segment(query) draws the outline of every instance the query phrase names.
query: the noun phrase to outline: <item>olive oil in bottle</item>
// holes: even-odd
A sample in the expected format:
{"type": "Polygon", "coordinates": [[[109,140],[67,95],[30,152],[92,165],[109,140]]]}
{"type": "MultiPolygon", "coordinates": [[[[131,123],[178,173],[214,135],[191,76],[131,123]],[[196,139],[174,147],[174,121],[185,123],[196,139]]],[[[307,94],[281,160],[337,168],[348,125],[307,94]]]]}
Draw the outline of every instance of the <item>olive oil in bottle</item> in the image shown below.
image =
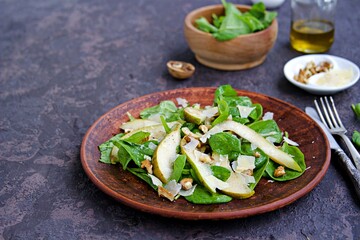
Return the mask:
{"type": "Polygon", "coordinates": [[[300,52],[307,53],[318,53],[325,52],[329,50],[334,40],[334,25],[330,21],[320,20],[298,20],[291,23],[290,42],[292,47],[296,50],[300,52]]]}

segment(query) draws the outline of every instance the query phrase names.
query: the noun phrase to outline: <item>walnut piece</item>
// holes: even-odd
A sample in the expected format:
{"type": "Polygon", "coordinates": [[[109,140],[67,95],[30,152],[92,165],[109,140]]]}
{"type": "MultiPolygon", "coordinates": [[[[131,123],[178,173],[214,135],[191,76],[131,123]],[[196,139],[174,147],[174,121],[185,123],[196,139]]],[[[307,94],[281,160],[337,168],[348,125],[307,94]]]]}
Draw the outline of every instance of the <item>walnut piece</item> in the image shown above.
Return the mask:
{"type": "Polygon", "coordinates": [[[180,182],[181,185],[183,190],[188,190],[192,188],[193,179],[191,178],[183,178],[180,182]]]}
{"type": "Polygon", "coordinates": [[[195,68],[192,64],[180,61],[170,61],[167,63],[167,67],[170,74],[172,76],[175,78],[180,79],[185,79],[190,77],[194,74],[195,70],[195,68]]]}
{"type": "Polygon", "coordinates": [[[306,64],[305,68],[299,70],[299,71],[298,75],[295,75],[294,78],[297,81],[301,83],[307,84],[310,77],[314,75],[322,72],[326,72],[330,71],[333,67],[333,65],[331,62],[325,61],[321,62],[317,65],[312,61],[311,61],[306,64]]]}
{"type": "Polygon", "coordinates": [[[158,186],[158,194],[160,197],[164,197],[170,200],[170,201],[174,201],[175,197],[172,193],[163,187],[162,186],[158,186]]]}
{"type": "Polygon", "coordinates": [[[147,172],[150,174],[152,174],[153,173],[152,168],[153,167],[151,163],[148,159],[145,159],[145,160],[141,162],[141,168],[146,168],[147,172]]]}
{"type": "Polygon", "coordinates": [[[280,177],[286,174],[285,169],[283,166],[280,166],[276,168],[274,172],[274,176],[276,177],[280,177]]]}

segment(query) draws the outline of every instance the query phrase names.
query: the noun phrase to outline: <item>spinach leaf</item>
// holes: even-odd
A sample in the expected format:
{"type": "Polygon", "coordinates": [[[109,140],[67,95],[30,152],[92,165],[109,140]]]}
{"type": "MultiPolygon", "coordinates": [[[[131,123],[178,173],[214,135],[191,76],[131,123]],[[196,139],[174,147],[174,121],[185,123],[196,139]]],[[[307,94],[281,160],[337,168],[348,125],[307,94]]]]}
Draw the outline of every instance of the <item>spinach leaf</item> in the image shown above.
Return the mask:
{"type": "Polygon", "coordinates": [[[360,103],[356,103],[358,104],[352,104],[352,106],[351,106],[354,113],[359,120],[360,118],[360,103]]]}
{"type": "Polygon", "coordinates": [[[166,134],[169,134],[171,131],[171,129],[168,125],[163,115],[161,115],[160,118],[162,124],[165,130],[166,134]]]}
{"type": "Polygon", "coordinates": [[[241,18],[242,13],[240,12],[234,4],[230,3],[228,3],[224,0],[222,0],[222,2],[225,8],[225,16],[218,31],[212,34],[217,40],[221,41],[225,41],[230,40],[242,34],[246,34],[251,32],[250,28],[241,18]]]}
{"type": "Polygon", "coordinates": [[[264,18],[265,16],[266,7],[265,7],[264,3],[260,2],[253,4],[251,8],[248,12],[248,13],[257,18],[260,19],[264,18]]]}
{"type": "Polygon", "coordinates": [[[222,85],[217,88],[215,92],[214,102],[216,106],[216,103],[217,105],[219,101],[225,97],[236,97],[237,95],[237,94],[236,90],[233,89],[231,85],[227,84],[226,85],[222,85]]]}
{"type": "Polygon", "coordinates": [[[124,147],[119,144],[117,146],[118,148],[118,152],[117,157],[118,155],[118,160],[122,166],[124,170],[126,170],[128,165],[131,161],[132,159],[130,155],[126,150],[124,147]]]}
{"type": "Polygon", "coordinates": [[[223,194],[217,193],[211,193],[207,190],[201,185],[197,185],[195,189],[193,194],[189,196],[186,196],[185,199],[190,202],[196,204],[208,204],[225,203],[229,202],[233,199],[231,197],[223,194]]]}
{"type": "Polygon", "coordinates": [[[161,104],[146,109],[141,112],[140,115],[141,118],[146,119],[163,115],[166,121],[169,122],[183,119],[181,113],[178,109],[173,101],[167,100],[168,101],[163,101],[159,103],[161,104]]]}
{"type": "Polygon", "coordinates": [[[114,143],[112,142],[120,140],[121,137],[125,135],[122,133],[114,136],[107,141],[103,143],[98,146],[100,153],[100,157],[99,161],[105,163],[110,164],[114,164],[113,160],[112,162],[111,159],[111,153],[114,146],[114,143]]]}
{"type": "Polygon", "coordinates": [[[177,182],[179,181],[184,169],[186,161],[186,156],[184,155],[179,155],[174,162],[173,171],[168,181],[175,180],[177,182]]]}
{"type": "Polygon", "coordinates": [[[259,2],[255,4],[254,4],[248,12],[250,14],[259,20],[264,26],[264,28],[267,28],[277,16],[277,14],[276,12],[272,12],[266,11],[266,8],[264,4],[265,3],[259,2]]]}
{"type": "Polygon", "coordinates": [[[141,132],[137,132],[132,135],[128,137],[123,139],[123,141],[129,142],[130,143],[134,143],[141,144],[147,141],[149,136],[150,136],[150,134],[149,132],[145,132],[139,131],[141,132]]]}
{"type": "Polygon", "coordinates": [[[122,141],[121,141],[113,143],[120,149],[123,148],[129,155],[132,160],[133,160],[136,165],[140,167],[141,166],[141,162],[145,159],[143,154],[139,151],[139,148],[135,147],[136,145],[134,144],[122,141]]]}
{"type": "Polygon", "coordinates": [[[228,169],[224,167],[214,165],[210,167],[212,171],[214,176],[219,179],[223,181],[227,181],[227,180],[230,176],[231,175],[231,171],[228,169]]]}
{"type": "Polygon", "coordinates": [[[203,17],[200,18],[196,20],[195,19],[195,24],[196,23],[198,28],[203,31],[206,32],[210,33],[214,33],[218,31],[218,28],[209,23],[207,19],[203,17]]]}
{"type": "Polygon", "coordinates": [[[255,107],[255,111],[251,112],[249,116],[252,120],[256,121],[260,120],[261,116],[262,118],[263,112],[263,108],[261,104],[256,103],[251,106],[255,107]]]}
{"type": "Polygon", "coordinates": [[[267,137],[272,137],[276,143],[280,143],[282,140],[282,133],[277,124],[274,120],[270,119],[271,120],[261,120],[248,125],[249,127],[266,138],[267,137]]]}
{"type": "Polygon", "coordinates": [[[354,143],[357,148],[360,148],[360,132],[359,132],[355,130],[353,133],[352,138],[353,143],[354,143]]]}
{"type": "Polygon", "coordinates": [[[232,160],[236,159],[238,155],[241,151],[241,143],[239,139],[235,136],[232,134],[225,132],[219,132],[221,133],[213,134],[209,139],[209,144],[212,150],[213,151],[221,155],[228,155],[229,159],[232,160]]]}
{"type": "Polygon", "coordinates": [[[226,120],[229,116],[230,115],[229,110],[228,104],[224,100],[220,100],[218,104],[219,114],[219,116],[212,122],[212,126],[216,126],[215,125],[220,123],[226,120]]]}
{"type": "Polygon", "coordinates": [[[247,12],[240,17],[243,22],[245,22],[250,28],[252,33],[253,32],[260,31],[264,29],[265,29],[265,25],[259,20],[255,17],[251,15],[251,14],[247,12]]]}
{"type": "Polygon", "coordinates": [[[138,168],[128,168],[127,170],[133,174],[147,183],[156,191],[158,190],[158,187],[152,183],[152,180],[148,174],[144,169],[138,168]]]}
{"type": "Polygon", "coordinates": [[[221,25],[224,19],[224,16],[222,16],[218,17],[216,14],[212,14],[213,22],[213,23],[216,28],[220,28],[221,25]]]}
{"type": "Polygon", "coordinates": [[[269,161],[269,162],[266,167],[266,171],[270,178],[271,178],[277,181],[286,181],[294,179],[300,176],[305,172],[306,166],[304,156],[300,149],[294,146],[290,146],[286,143],[282,146],[282,150],[292,156],[293,158],[299,165],[303,172],[299,172],[288,168],[285,168],[285,175],[284,175],[280,177],[275,177],[274,174],[275,169],[280,165],[276,163],[273,161],[269,161]]]}
{"type": "Polygon", "coordinates": [[[153,154],[155,149],[150,146],[154,144],[156,145],[158,143],[154,141],[150,141],[143,143],[145,144],[139,144],[127,141],[128,139],[124,140],[120,141],[114,142],[114,145],[119,148],[119,152],[118,154],[121,164],[122,162],[123,168],[127,168],[126,167],[129,162],[128,155],[133,160],[136,165],[140,167],[141,166],[141,162],[147,157],[144,156],[148,156],[151,157],[153,154]],[[125,150],[127,154],[124,152],[125,150]]]}

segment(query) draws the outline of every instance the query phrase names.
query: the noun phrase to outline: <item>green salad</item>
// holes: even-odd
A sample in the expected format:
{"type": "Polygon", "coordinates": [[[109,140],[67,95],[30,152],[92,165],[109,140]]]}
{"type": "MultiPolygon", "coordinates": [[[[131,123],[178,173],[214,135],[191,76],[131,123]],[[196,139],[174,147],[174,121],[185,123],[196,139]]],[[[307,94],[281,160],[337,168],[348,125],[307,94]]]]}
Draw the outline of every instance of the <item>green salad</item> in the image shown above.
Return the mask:
{"type": "Polygon", "coordinates": [[[99,161],[108,164],[120,164],[123,169],[128,171],[140,178],[157,192],[159,196],[173,201],[180,197],[184,197],[188,201],[195,204],[202,204],[225,203],[234,199],[243,199],[251,197],[255,193],[255,189],[261,178],[265,177],[271,181],[287,181],[301,176],[306,168],[304,156],[294,141],[290,140],[287,132],[283,132],[273,119],[273,113],[269,112],[264,113],[261,105],[253,102],[249,97],[241,96],[229,85],[222,85],[216,89],[212,106],[190,105],[185,99],[177,98],[177,104],[169,100],[161,102],[157,105],[143,110],[137,120],[128,112],[129,120],[120,126],[121,132],[99,146],[101,154],[99,161]]]}
{"type": "Polygon", "coordinates": [[[215,15],[217,14],[212,14],[212,24],[204,17],[198,18],[195,22],[198,28],[202,31],[210,33],[214,36],[213,37],[219,41],[226,41],[235,38],[240,35],[252,33],[260,31],[265,29],[269,27],[273,21],[277,17],[277,13],[273,11],[267,11],[263,2],[254,3],[248,12],[243,13],[233,4],[222,0],[222,3],[225,9],[225,14],[221,16],[215,15]]]}

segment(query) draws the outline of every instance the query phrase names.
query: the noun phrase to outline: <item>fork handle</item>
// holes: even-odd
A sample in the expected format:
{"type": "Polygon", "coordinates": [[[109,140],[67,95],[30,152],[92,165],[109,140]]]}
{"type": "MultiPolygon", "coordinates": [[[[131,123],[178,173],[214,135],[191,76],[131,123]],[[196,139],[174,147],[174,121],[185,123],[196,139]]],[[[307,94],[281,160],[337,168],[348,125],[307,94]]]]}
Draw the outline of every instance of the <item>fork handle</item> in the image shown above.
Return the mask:
{"type": "Polygon", "coordinates": [[[344,141],[348,148],[352,157],[356,168],[360,171],[360,155],[357,150],[354,146],[349,138],[344,134],[340,134],[340,135],[344,141]]]}
{"type": "Polygon", "coordinates": [[[335,151],[338,155],[346,170],[354,186],[356,193],[360,200],[360,171],[357,170],[352,162],[342,149],[336,149],[335,151]]]}

